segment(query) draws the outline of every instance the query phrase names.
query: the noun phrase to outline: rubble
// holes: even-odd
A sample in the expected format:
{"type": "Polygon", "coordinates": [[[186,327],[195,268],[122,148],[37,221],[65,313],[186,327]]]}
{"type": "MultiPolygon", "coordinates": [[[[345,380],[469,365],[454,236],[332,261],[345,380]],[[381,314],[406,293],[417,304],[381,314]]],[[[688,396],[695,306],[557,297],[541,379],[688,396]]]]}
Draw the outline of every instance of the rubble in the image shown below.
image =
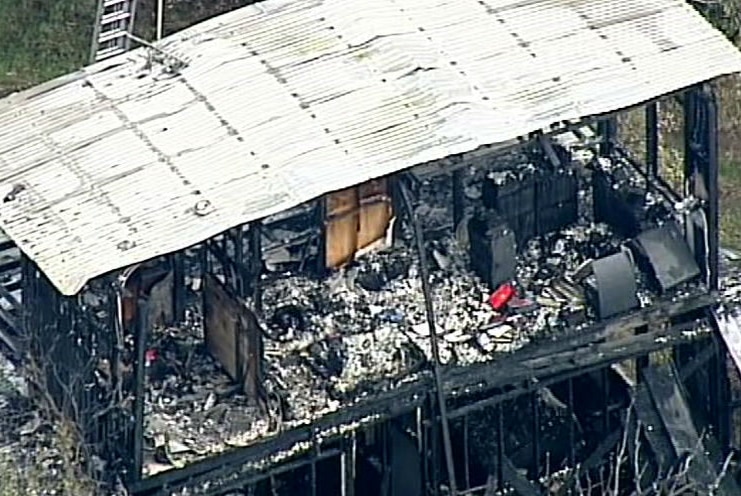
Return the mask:
{"type": "MultiPolygon", "coordinates": [[[[261,280],[264,340],[264,405],[249,401],[205,349],[199,305],[190,307],[187,322],[177,328],[156,330],[150,344],[158,356],[149,367],[146,411],[147,473],[151,474],[235,446],[245,446],[289,428],[304,424],[363,398],[388,390],[422,372],[433,359],[418,261],[409,232],[403,229],[391,248],[367,253],[323,280],[304,273],[270,272],[261,280]]],[[[517,255],[515,279],[507,284],[506,302],[497,300],[496,289],[488,286],[472,271],[465,229],[452,226],[449,179],[424,182],[420,191],[428,236],[426,241],[441,363],[448,366],[464,366],[494,359],[534,341],[542,341],[580,331],[598,319],[586,298],[583,283],[589,281],[591,261],[629,249],[624,238],[592,217],[591,195],[584,193],[589,186],[580,178],[578,221],[554,232],[526,240],[517,255]]],[[[645,275],[635,268],[638,303],[644,309],[657,299],[645,275]]],[[[465,196],[473,200],[482,194],[476,186],[482,173],[468,171],[465,196]]],[[[697,283],[693,282],[681,285],[673,294],[675,298],[687,294],[697,283]]],[[[656,212],[654,199],[649,206],[656,212]]]]}
{"type": "Polygon", "coordinates": [[[17,369],[0,354],[0,475],[0,483],[8,490],[16,489],[28,495],[53,495],[70,494],[63,489],[69,486],[69,471],[78,469],[66,463],[59,434],[38,408],[33,405],[27,397],[25,382],[17,369]]]}

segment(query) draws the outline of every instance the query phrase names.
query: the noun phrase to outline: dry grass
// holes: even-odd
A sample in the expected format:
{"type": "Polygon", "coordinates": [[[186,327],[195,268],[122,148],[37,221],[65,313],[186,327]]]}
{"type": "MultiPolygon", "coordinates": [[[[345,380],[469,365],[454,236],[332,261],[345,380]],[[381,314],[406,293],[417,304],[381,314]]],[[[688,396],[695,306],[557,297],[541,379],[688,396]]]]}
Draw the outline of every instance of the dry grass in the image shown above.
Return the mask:
{"type": "MultiPolygon", "coordinates": [[[[720,145],[721,235],[723,244],[741,250],[741,138],[741,76],[721,78],[715,85],[719,103],[720,134],[719,139],[720,145]]],[[[683,150],[683,128],[681,108],[676,101],[666,99],[660,103],[661,111],[661,121],[660,125],[661,139],[660,157],[662,174],[680,191],[682,190],[683,150]]],[[[643,157],[645,153],[644,127],[645,123],[644,113],[641,108],[624,114],[620,120],[620,137],[639,157],[643,157]]]]}

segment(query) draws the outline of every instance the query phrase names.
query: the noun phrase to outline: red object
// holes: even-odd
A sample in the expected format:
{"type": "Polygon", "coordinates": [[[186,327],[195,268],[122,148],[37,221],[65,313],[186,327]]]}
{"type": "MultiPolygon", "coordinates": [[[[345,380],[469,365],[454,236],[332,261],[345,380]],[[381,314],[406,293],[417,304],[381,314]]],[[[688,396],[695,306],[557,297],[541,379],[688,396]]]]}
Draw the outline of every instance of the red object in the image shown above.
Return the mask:
{"type": "Polygon", "coordinates": [[[156,361],[158,357],[158,353],[157,350],[153,349],[149,349],[145,351],[145,363],[148,367],[150,365],[155,361],[156,361]]]}
{"type": "Polygon", "coordinates": [[[494,310],[499,311],[505,308],[512,298],[514,298],[516,294],[516,289],[512,284],[506,283],[500,286],[489,298],[489,302],[494,310]]]}

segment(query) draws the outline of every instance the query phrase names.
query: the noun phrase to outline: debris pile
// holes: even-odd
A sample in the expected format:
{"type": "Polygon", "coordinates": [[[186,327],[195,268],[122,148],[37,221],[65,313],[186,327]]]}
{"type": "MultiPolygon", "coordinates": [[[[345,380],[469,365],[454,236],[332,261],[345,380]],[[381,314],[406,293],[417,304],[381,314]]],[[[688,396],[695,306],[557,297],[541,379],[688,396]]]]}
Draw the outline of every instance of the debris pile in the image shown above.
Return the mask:
{"type": "MultiPolygon", "coordinates": [[[[188,322],[176,329],[159,329],[150,345],[156,352],[150,358],[146,416],[149,462],[146,467],[150,474],[232,446],[246,445],[287,428],[304,424],[362,398],[372,396],[416,377],[432,360],[430,325],[427,321],[419,262],[410,231],[406,225],[391,248],[365,254],[328,278],[318,279],[304,272],[273,271],[263,276],[261,325],[264,335],[264,402],[250,402],[206,350],[199,306],[190,309],[188,322]]],[[[543,235],[519,236],[512,260],[512,274],[493,285],[483,279],[472,263],[471,237],[465,226],[452,226],[449,179],[423,184],[419,192],[427,231],[426,247],[435,317],[434,333],[439,344],[441,362],[447,366],[466,366],[517,350],[527,343],[576,332],[600,319],[587,288],[595,286],[592,262],[624,252],[635,288],[635,308],[650,306],[658,295],[647,276],[634,262],[627,240],[611,226],[594,221],[590,184],[580,175],[577,184],[569,172],[555,172],[554,178],[537,180],[555,182],[561,193],[551,195],[556,203],[561,197],[578,198],[568,220],[547,217],[548,225],[562,226],[543,235]]],[[[643,229],[660,224],[668,214],[650,202],[634,211],[643,229]]],[[[466,174],[465,194],[471,204],[482,197],[481,173],[466,174]]],[[[697,281],[677,283],[668,296],[686,293],[697,281]]],[[[500,182],[505,172],[499,171],[487,176],[500,182]]],[[[527,163],[518,173],[534,173],[527,163]]],[[[468,219],[478,214],[469,208],[468,219]]],[[[630,176],[624,182],[636,186],[630,176]]]]}

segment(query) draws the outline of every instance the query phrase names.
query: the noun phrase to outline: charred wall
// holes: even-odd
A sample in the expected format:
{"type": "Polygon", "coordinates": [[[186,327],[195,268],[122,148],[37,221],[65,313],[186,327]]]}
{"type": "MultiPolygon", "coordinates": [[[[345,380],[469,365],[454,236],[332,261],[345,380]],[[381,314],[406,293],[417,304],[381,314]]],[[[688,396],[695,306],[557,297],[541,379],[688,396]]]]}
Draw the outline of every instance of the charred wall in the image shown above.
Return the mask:
{"type": "Polygon", "coordinates": [[[243,301],[231,295],[225,286],[210,274],[206,274],[204,282],[204,320],[205,342],[207,348],[237,384],[241,385],[246,395],[253,401],[258,401],[262,395],[262,333],[256,318],[243,301]]]}
{"type": "Polygon", "coordinates": [[[120,474],[125,478],[133,470],[129,464],[133,447],[133,389],[131,339],[116,322],[117,300],[111,281],[104,277],[92,283],[89,288],[76,297],[66,297],[59,294],[50,282],[31,261],[23,257],[24,328],[26,332],[28,364],[34,398],[59,421],[69,421],[73,432],[77,430],[84,459],[89,462],[93,455],[105,462],[104,472],[98,475],[103,479],[120,474]]]}

